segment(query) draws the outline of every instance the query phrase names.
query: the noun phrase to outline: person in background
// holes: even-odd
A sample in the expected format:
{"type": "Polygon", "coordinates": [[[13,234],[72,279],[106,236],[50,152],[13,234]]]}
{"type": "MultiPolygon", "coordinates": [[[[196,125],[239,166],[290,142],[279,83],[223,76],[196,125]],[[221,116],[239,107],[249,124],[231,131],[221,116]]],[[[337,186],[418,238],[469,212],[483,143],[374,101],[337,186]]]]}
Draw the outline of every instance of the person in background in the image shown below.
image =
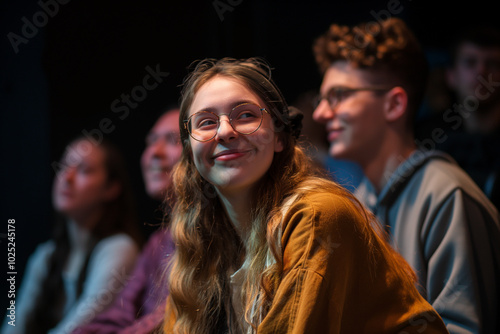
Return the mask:
{"type": "Polygon", "coordinates": [[[2,329],[3,334],[68,333],[78,326],[91,320],[99,310],[106,308],[121,290],[126,281],[139,253],[141,237],[135,218],[135,205],[124,161],[116,147],[105,140],[97,143],[82,137],[74,140],[68,145],[60,163],[54,180],[52,197],[54,209],[62,217],[55,227],[52,239],[39,245],[28,261],[25,276],[21,284],[16,303],[16,320],[15,327],[5,323],[2,329]]]}
{"type": "MultiPolygon", "coordinates": [[[[110,308],[100,314],[90,323],[75,330],[73,334],[96,333],[104,334],[119,333],[129,333],[133,334],[148,333],[160,324],[163,319],[165,298],[169,294],[166,285],[161,285],[163,271],[174,248],[168,229],[161,227],[151,235],[140,256],[128,283],[110,308]]],[[[173,106],[160,116],[149,132],[146,138],[146,145],[141,158],[141,165],[146,193],[159,203],[165,200],[167,210],[165,219],[168,223],[168,211],[175,201],[169,194],[172,183],[172,169],[179,159],[182,151],[178,124],[179,110],[177,106],[173,106]]]]}
{"type": "Polygon", "coordinates": [[[445,139],[437,144],[438,148],[450,154],[457,162],[472,178],[500,210],[499,194],[500,188],[500,30],[490,27],[481,27],[467,28],[458,36],[451,50],[451,65],[447,70],[447,82],[455,96],[455,104],[443,112],[441,122],[445,131],[445,139]]]}
{"type": "Polygon", "coordinates": [[[416,333],[425,327],[426,333],[447,333],[440,316],[420,295],[414,285],[414,276],[409,266],[372,227],[371,217],[348,191],[331,180],[314,174],[311,162],[297,143],[300,133],[302,114],[295,108],[289,107],[271,78],[270,68],[262,59],[254,58],[240,60],[224,58],[220,60],[207,59],[198,62],[184,82],[179,123],[181,128],[182,156],[174,172],[174,187],[177,199],[171,219],[171,230],[176,247],[171,264],[168,295],[163,332],[168,333],[342,333],[395,333],[399,331],[416,333]]]}
{"type": "Polygon", "coordinates": [[[353,27],[334,24],[314,42],[313,48],[318,66],[323,74],[323,81],[320,88],[321,99],[313,115],[316,121],[325,124],[330,144],[329,152],[333,157],[348,159],[360,164],[365,176],[355,194],[377,217],[390,234],[392,244],[404,257],[417,273],[419,291],[440,314],[451,333],[494,333],[498,331],[500,264],[500,232],[498,211],[466,173],[447,155],[436,150],[417,146],[413,133],[413,122],[425,89],[427,66],[425,57],[415,36],[401,19],[389,18],[373,26],[373,22],[363,23],[353,27]]]}

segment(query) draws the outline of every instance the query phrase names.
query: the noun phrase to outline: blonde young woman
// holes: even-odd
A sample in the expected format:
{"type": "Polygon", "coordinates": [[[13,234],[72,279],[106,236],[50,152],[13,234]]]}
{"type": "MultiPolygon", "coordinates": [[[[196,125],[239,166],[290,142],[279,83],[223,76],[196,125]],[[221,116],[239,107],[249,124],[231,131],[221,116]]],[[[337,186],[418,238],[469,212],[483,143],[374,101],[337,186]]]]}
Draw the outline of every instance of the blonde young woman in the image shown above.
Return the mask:
{"type": "Polygon", "coordinates": [[[302,149],[296,144],[300,131],[301,114],[288,106],[271,79],[269,67],[260,59],[235,60],[227,59],[200,61],[184,83],[180,119],[183,154],[174,174],[174,183],[177,199],[171,228],[177,249],[173,259],[169,280],[170,289],[163,330],[167,333],[447,333],[439,315],[419,294],[414,286],[414,276],[409,267],[371,226],[372,216],[346,191],[333,182],[315,175],[302,149]]]}

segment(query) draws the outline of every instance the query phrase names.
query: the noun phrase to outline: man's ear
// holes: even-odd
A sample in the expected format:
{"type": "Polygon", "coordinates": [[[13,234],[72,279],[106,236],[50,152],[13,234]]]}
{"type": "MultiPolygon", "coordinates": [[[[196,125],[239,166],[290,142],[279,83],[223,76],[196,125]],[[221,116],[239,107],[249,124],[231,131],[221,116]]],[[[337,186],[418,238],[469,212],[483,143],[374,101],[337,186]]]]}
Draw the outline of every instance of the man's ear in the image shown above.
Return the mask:
{"type": "Polygon", "coordinates": [[[385,119],[389,122],[393,122],[398,120],[402,118],[405,114],[407,109],[408,103],[408,95],[405,89],[399,86],[396,86],[386,93],[386,101],[384,113],[385,119]]]}

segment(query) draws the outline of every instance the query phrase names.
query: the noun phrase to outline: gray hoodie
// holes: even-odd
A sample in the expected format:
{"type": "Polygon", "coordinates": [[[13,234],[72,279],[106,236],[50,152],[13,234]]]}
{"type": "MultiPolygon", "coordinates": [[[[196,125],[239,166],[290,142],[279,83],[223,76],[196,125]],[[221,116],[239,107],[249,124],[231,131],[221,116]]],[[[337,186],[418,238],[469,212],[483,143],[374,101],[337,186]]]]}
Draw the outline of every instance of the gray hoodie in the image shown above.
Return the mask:
{"type": "Polygon", "coordinates": [[[393,245],[415,270],[419,281],[419,291],[429,301],[442,317],[450,333],[496,333],[500,330],[498,323],[500,308],[500,221],[498,211],[473,181],[454,161],[451,157],[441,152],[417,150],[392,173],[382,191],[378,195],[368,179],[364,178],[354,194],[373,212],[391,235],[393,245]]]}

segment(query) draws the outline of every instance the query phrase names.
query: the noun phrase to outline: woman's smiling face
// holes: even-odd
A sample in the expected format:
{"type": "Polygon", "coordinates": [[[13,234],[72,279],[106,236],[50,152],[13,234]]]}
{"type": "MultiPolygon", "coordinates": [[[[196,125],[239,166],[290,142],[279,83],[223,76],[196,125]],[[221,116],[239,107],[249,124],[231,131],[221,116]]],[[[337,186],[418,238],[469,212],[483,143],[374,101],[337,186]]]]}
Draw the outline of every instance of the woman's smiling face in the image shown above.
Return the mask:
{"type": "Polygon", "coordinates": [[[265,174],[271,165],[275,152],[280,152],[283,148],[281,141],[274,131],[271,116],[264,111],[261,127],[253,133],[246,135],[236,132],[229,122],[228,115],[233,108],[243,103],[250,103],[265,108],[263,101],[241,81],[227,76],[216,75],[199,88],[190,107],[188,117],[200,111],[209,111],[220,116],[220,125],[214,138],[205,142],[200,142],[190,137],[194,163],[201,176],[215,187],[219,193],[229,196],[250,190],[265,174]]]}

